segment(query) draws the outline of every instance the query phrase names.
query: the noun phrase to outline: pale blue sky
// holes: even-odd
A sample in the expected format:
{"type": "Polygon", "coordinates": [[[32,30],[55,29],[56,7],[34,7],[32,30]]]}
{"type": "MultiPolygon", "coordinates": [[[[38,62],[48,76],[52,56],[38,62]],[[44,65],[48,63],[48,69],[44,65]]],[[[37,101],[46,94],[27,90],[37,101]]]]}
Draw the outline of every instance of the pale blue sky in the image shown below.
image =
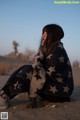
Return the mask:
{"type": "Polygon", "coordinates": [[[76,59],[80,60],[80,4],[78,5],[56,5],[54,4],[54,0],[0,0],[0,55],[4,55],[9,53],[13,51],[12,45],[12,41],[15,40],[20,44],[19,48],[19,52],[24,52],[27,48],[32,49],[37,51],[37,50],[39,46],[42,30],[42,29],[46,24],[55,23],[61,25],[65,33],[65,35],[62,41],[71,61],[76,59]]]}

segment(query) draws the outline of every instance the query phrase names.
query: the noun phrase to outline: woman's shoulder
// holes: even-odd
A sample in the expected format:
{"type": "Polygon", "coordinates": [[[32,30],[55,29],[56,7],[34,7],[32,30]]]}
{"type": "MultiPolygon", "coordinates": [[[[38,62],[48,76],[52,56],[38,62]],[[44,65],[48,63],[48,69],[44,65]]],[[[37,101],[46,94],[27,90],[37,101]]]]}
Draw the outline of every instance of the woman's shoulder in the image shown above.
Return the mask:
{"type": "Polygon", "coordinates": [[[52,45],[51,46],[48,51],[48,54],[47,55],[53,54],[60,53],[63,51],[64,51],[64,47],[62,42],[57,42],[52,45]]]}

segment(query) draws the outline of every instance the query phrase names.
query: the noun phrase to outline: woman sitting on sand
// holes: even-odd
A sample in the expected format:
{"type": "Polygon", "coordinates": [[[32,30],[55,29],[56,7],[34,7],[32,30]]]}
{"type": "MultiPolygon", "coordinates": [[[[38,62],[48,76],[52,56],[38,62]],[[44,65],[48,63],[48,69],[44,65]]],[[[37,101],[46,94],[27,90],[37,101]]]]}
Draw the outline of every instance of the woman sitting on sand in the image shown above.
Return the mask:
{"type": "Polygon", "coordinates": [[[52,102],[61,102],[70,101],[70,97],[73,91],[74,86],[73,83],[72,69],[71,66],[68,56],[61,40],[64,36],[64,34],[63,30],[59,25],[53,24],[49,24],[44,27],[42,31],[42,35],[41,44],[38,52],[36,56],[35,55],[35,60],[33,64],[31,65],[25,65],[16,70],[11,76],[8,80],[7,82],[1,90],[0,95],[0,109],[3,109],[8,107],[9,105],[9,100],[13,98],[20,93],[24,92],[28,92],[29,94],[30,102],[31,107],[36,107],[36,99],[38,95],[44,99],[45,99],[52,102]]]}

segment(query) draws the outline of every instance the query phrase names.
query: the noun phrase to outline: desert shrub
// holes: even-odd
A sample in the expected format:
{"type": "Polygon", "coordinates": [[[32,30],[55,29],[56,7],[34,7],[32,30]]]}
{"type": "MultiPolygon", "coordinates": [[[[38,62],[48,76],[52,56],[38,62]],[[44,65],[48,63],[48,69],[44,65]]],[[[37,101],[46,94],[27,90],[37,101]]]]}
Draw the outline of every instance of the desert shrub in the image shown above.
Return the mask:
{"type": "Polygon", "coordinates": [[[10,70],[15,70],[21,66],[25,64],[32,64],[33,61],[36,53],[36,52],[28,49],[24,53],[20,53],[17,56],[14,53],[11,53],[11,54],[5,56],[3,60],[3,56],[2,59],[1,59],[2,61],[0,61],[0,75],[4,75],[9,72],[10,70]],[[3,61],[4,60],[4,61],[3,61]]]}
{"type": "Polygon", "coordinates": [[[11,70],[20,66],[18,63],[14,63],[4,62],[0,62],[0,75],[4,75],[10,71],[11,70]]]}
{"type": "Polygon", "coordinates": [[[2,75],[6,74],[9,70],[10,68],[10,64],[6,62],[0,62],[0,75],[2,75]]]}
{"type": "Polygon", "coordinates": [[[4,75],[8,73],[9,71],[14,70],[15,70],[21,66],[25,64],[21,63],[15,63],[17,62],[11,63],[7,62],[3,61],[5,62],[0,62],[0,75],[4,75]]]}

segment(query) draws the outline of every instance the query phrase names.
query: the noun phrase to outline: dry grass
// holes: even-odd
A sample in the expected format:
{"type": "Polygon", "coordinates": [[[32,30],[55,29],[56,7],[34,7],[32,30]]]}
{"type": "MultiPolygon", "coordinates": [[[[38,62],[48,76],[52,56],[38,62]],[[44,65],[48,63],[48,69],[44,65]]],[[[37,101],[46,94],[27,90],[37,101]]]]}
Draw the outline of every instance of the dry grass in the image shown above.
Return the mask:
{"type": "Polygon", "coordinates": [[[4,75],[5,74],[10,70],[11,66],[8,62],[0,62],[0,75],[4,75]]]}
{"type": "Polygon", "coordinates": [[[18,63],[20,62],[16,62],[10,63],[5,61],[1,61],[0,64],[0,75],[4,75],[8,73],[10,71],[16,69],[25,64],[28,64],[26,62],[22,62],[18,63]]]}
{"type": "Polygon", "coordinates": [[[16,63],[3,62],[0,62],[0,75],[4,75],[8,73],[8,72],[14,68],[18,67],[19,65],[16,63]]]}
{"type": "Polygon", "coordinates": [[[36,53],[28,50],[27,51],[27,52],[23,54],[24,53],[20,53],[17,57],[16,55],[12,53],[8,55],[4,56],[0,56],[0,75],[4,75],[7,74],[11,69],[11,72],[13,68],[14,69],[18,68],[23,65],[26,64],[31,64],[33,60],[35,54],[36,53]]]}

